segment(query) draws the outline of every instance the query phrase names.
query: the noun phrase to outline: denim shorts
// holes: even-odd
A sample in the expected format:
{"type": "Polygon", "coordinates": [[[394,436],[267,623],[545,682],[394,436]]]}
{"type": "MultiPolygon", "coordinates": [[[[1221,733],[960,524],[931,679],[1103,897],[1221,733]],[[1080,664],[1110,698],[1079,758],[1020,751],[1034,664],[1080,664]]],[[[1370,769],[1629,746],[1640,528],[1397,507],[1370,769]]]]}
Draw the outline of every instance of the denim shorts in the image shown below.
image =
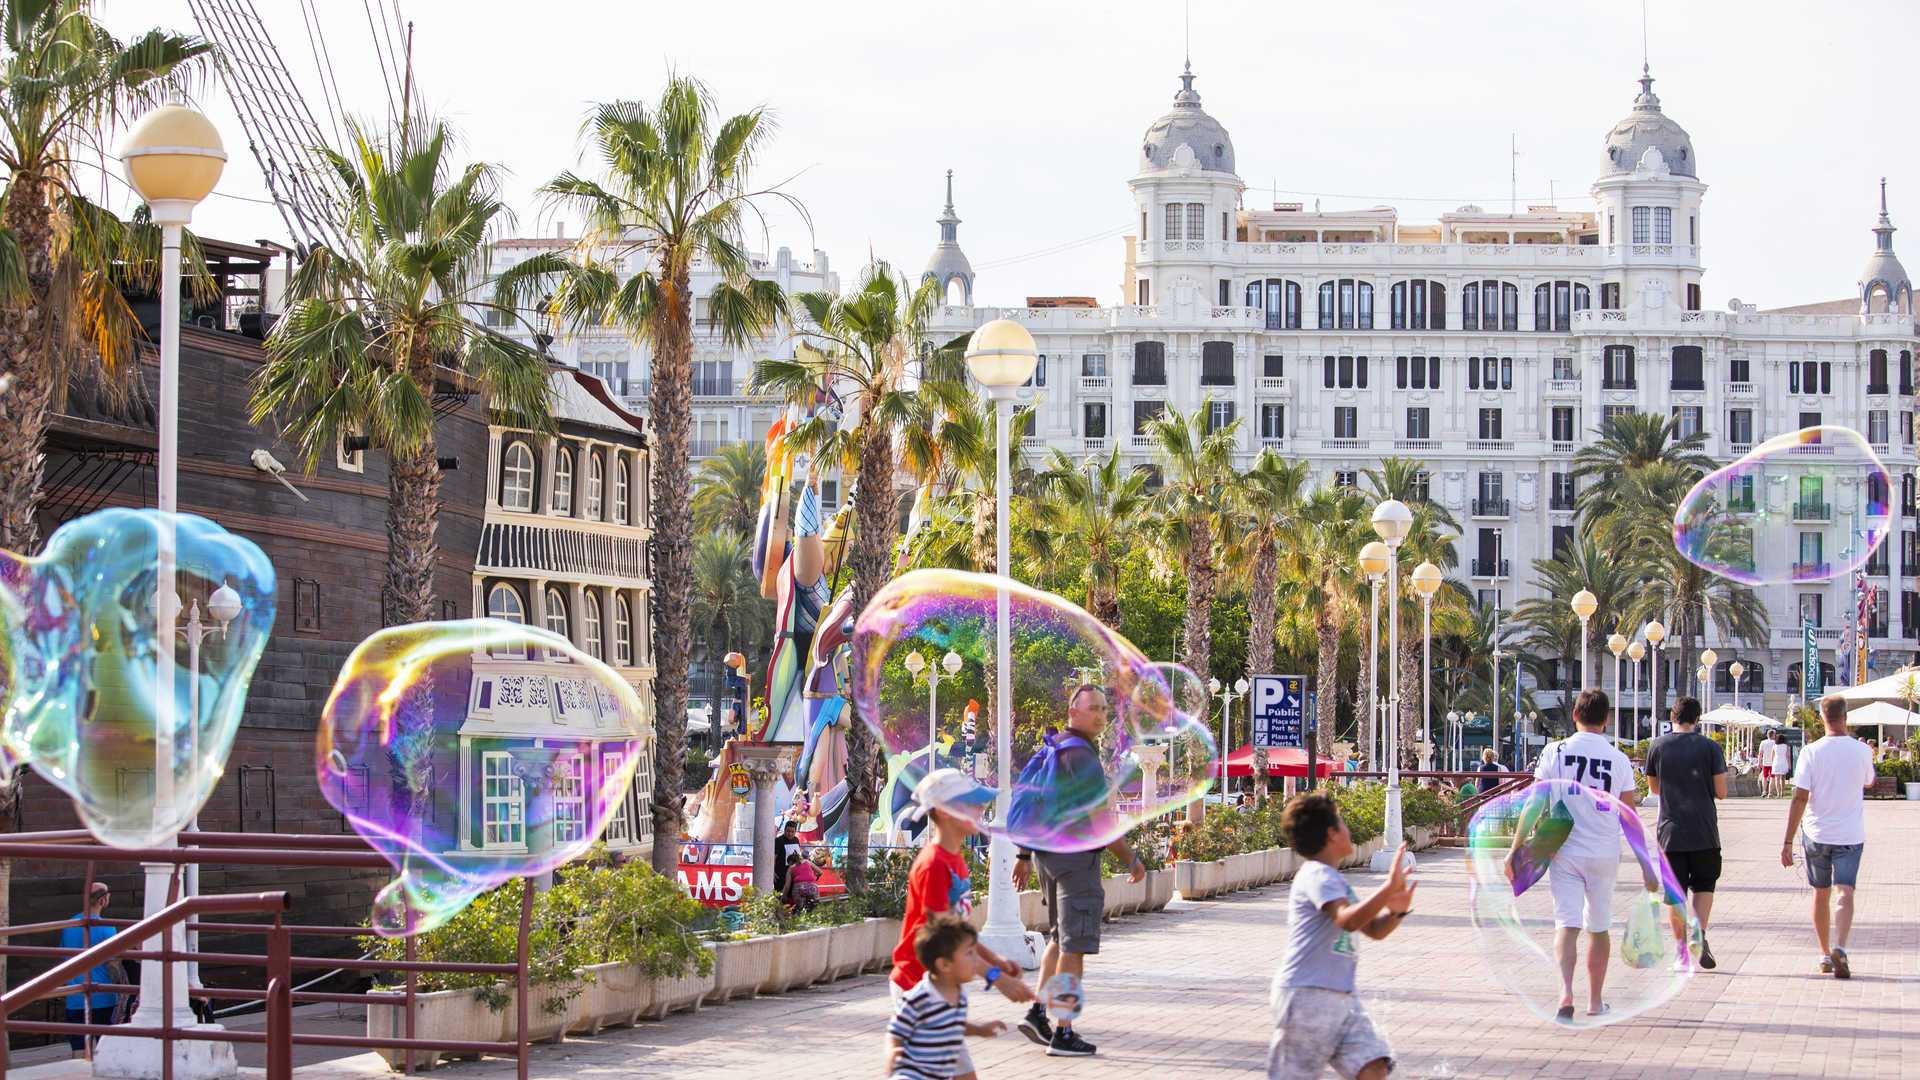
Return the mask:
{"type": "Polygon", "coordinates": [[[1803,839],[1803,850],[1808,880],[1813,889],[1826,889],[1836,885],[1849,888],[1855,887],[1864,845],[1859,843],[1846,845],[1825,844],[1803,839]]]}

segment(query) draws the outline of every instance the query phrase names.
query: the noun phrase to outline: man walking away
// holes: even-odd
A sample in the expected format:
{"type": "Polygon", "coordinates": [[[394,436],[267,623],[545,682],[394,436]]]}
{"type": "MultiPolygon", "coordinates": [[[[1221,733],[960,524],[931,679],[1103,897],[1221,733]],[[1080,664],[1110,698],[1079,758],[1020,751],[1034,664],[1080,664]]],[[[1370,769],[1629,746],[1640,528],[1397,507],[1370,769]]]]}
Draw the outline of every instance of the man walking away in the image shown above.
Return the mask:
{"type": "MultiPolygon", "coordinates": [[[[1717,966],[1706,937],[1716,884],[1723,866],[1715,800],[1728,797],[1728,781],[1724,753],[1719,744],[1695,730],[1701,715],[1701,704],[1692,697],[1682,697],[1672,708],[1673,731],[1654,740],[1647,753],[1646,772],[1651,793],[1659,797],[1657,831],[1659,842],[1682,890],[1690,894],[1700,930],[1697,954],[1699,967],[1710,970],[1717,966]]],[[[1674,909],[1675,937],[1685,934],[1682,911],[1674,909]]]]}
{"type": "Polygon", "coordinates": [[[1791,867],[1794,835],[1800,833],[1808,882],[1813,890],[1813,926],[1821,955],[1820,970],[1843,980],[1851,975],[1846,949],[1853,913],[1855,888],[1865,840],[1864,795],[1876,780],[1871,754],[1865,744],[1848,734],[1846,702],[1836,696],[1820,702],[1826,735],[1803,748],[1793,774],[1794,789],[1781,856],[1782,867],[1791,867]],[[1829,911],[1830,894],[1837,888],[1839,898],[1829,911]]]}

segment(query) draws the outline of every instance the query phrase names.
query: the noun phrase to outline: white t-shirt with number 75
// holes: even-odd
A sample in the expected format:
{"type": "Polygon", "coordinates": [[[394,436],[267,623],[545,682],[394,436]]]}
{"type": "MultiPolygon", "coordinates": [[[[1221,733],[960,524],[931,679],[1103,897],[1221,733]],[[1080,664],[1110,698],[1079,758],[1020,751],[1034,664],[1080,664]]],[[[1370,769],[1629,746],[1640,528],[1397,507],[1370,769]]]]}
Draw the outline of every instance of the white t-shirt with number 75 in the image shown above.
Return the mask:
{"type": "Polygon", "coordinates": [[[1619,821],[1610,802],[1621,794],[1636,789],[1632,761],[1606,737],[1597,733],[1581,731],[1566,739],[1550,743],[1542,752],[1534,777],[1543,780],[1556,779],[1570,781],[1588,790],[1589,798],[1567,798],[1562,801],[1572,815],[1573,829],[1557,855],[1579,858],[1618,858],[1621,835],[1619,821]]]}

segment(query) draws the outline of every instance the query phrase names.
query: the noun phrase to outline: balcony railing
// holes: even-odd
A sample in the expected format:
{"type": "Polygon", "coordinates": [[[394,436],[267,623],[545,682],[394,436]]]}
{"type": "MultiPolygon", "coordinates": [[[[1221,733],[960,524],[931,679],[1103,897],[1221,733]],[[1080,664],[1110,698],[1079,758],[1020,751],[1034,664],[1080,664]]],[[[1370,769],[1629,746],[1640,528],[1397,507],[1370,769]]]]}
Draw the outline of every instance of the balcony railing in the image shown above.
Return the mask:
{"type": "Polygon", "coordinates": [[[1727,385],[1727,394],[1732,397],[1753,397],[1756,393],[1755,383],[1742,381],[1740,382],[1732,382],[1727,385]]]}
{"type": "Polygon", "coordinates": [[[1260,441],[1263,448],[1279,450],[1285,449],[1287,440],[1285,436],[1263,436],[1260,441]]]}
{"type": "Polygon", "coordinates": [[[1902,575],[1908,577],[1920,576],[1920,559],[1911,559],[1903,558],[1900,564],[1902,575]]]}
{"type": "Polygon", "coordinates": [[[1572,497],[1563,497],[1556,495],[1550,499],[1549,510],[1559,512],[1571,512],[1576,510],[1576,500],[1572,497]]]}
{"type": "Polygon", "coordinates": [[[1473,515],[1477,517],[1510,517],[1510,501],[1503,497],[1476,497],[1473,502],[1473,515]]]}
{"type": "Polygon", "coordinates": [[[1556,454],[1569,454],[1574,452],[1576,448],[1576,444],[1570,440],[1555,439],[1551,443],[1550,452],[1556,454]]]}
{"type": "Polygon", "coordinates": [[[1602,389],[1611,390],[1637,390],[1637,382],[1633,379],[1620,379],[1607,377],[1602,380],[1602,389]]]}
{"type": "Polygon", "coordinates": [[[1131,448],[1137,451],[1152,450],[1156,444],[1153,436],[1145,434],[1133,434],[1131,438],[1131,448]]]}
{"type": "Polygon", "coordinates": [[[1395,440],[1394,449],[1401,451],[1430,451],[1437,450],[1439,446],[1438,441],[1430,438],[1404,438],[1395,440]]]}
{"type": "Polygon", "coordinates": [[[1753,445],[1751,441],[1729,441],[1727,448],[1729,454],[1739,456],[1743,456],[1751,451],[1753,445]]]}
{"type": "Polygon", "coordinates": [[[1670,390],[1693,391],[1704,391],[1705,385],[1704,380],[1690,379],[1671,379],[1670,384],[1670,390]]]}
{"type": "Polygon", "coordinates": [[[1580,389],[1580,380],[1576,378],[1562,378],[1556,377],[1547,381],[1547,392],[1557,394],[1578,393],[1580,389]]]}
{"type": "Polygon", "coordinates": [[[1832,564],[1825,561],[1812,562],[1804,561],[1795,561],[1791,566],[1791,573],[1795,579],[1806,581],[1816,581],[1828,579],[1832,576],[1832,564]]]}
{"type": "Polygon", "coordinates": [[[1111,384],[1110,376],[1101,375],[1082,375],[1080,379],[1080,385],[1083,392],[1109,392],[1111,384]]]}
{"type": "Polygon", "coordinates": [[[1084,451],[1093,452],[1105,452],[1108,447],[1108,439],[1104,436],[1089,435],[1082,438],[1082,447],[1084,451]]]}
{"type": "Polygon", "coordinates": [[[1832,506],[1821,500],[1812,500],[1804,499],[1796,502],[1793,511],[1793,521],[1798,522],[1827,522],[1832,520],[1832,506]]]}
{"type": "Polygon", "coordinates": [[[1471,562],[1471,570],[1472,576],[1486,578],[1510,576],[1510,560],[1504,559],[1497,560],[1497,566],[1494,560],[1475,557],[1471,562]]]}
{"type": "Polygon", "coordinates": [[[1872,383],[1870,382],[1865,390],[1868,395],[1878,395],[1883,396],[1889,394],[1889,387],[1887,383],[1883,382],[1872,383]]]}
{"type": "Polygon", "coordinates": [[[1322,448],[1327,449],[1351,450],[1362,449],[1367,449],[1369,445],[1369,440],[1360,438],[1329,438],[1322,440],[1322,448]]]}
{"type": "Polygon", "coordinates": [[[1257,389],[1262,392],[1269,393],[1280,393],[1284,394],[1290,392],[1290,382],[1288,377],[1264,376],[1258,379],[1257,389]]]}
{"type": "Polygon", "coordinates": [[[1864,568],[1865,574],[1871,577],[1888,577],[1889,562],[1884,559],[1876,559],[1867,561],[1864,568]]]}
{"type": "Polygon", "coordinates": [[[1509,451],[1514,449],[1515,443],[1510,440],[1499,440],[1477,439],[1467,441],[1467,449],[1471,451],[1509,451]]]}

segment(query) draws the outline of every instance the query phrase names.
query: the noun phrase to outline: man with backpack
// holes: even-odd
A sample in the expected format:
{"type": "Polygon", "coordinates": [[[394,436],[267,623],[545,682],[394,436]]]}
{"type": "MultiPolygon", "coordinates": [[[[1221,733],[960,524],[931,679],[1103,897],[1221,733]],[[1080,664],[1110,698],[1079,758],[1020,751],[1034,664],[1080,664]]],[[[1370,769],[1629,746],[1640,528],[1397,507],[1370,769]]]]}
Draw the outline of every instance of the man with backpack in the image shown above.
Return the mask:
{"type": "MultiPolygon", "coordinates": [[[[1036,869],[1049,914],[1051,939],[1043,957],[1037,986],[1046,987],[1056,974],[1072,975],[1077,982],[1083,979],[1085,956],[1098,953],[1104,901],[1101,867],[1102,853],[1109,850],[1130,867],[1130,881],[1143,881],[1146,866],[1123,839],[1077,851],[1020,851],[1014,867],[1014,885],[1022,888],[1036,869]]],[[[1049,780],[1043,787],[1023,785],[1015,792],[1010,820],[1015,822],[1047,811],[1021,806],[1027,800],[1067,806],[1092,817],[1103,813],[1109,783],[1096,746],[1109,721],[1107,693],[1099,686],[1081,683],[1069,697],[1067,730],[1048,737],[1040,753],[1050,755],[1045,765],[1049,780]]],[[[1031,1041],[1046,1046],[1048,1056],[1091,1056],[1097,1048],[1079,1036],[1070,1021],[1050,1025],[1045,1008],[1037,1001],[1018,1027],[1031,1041]]]]}

